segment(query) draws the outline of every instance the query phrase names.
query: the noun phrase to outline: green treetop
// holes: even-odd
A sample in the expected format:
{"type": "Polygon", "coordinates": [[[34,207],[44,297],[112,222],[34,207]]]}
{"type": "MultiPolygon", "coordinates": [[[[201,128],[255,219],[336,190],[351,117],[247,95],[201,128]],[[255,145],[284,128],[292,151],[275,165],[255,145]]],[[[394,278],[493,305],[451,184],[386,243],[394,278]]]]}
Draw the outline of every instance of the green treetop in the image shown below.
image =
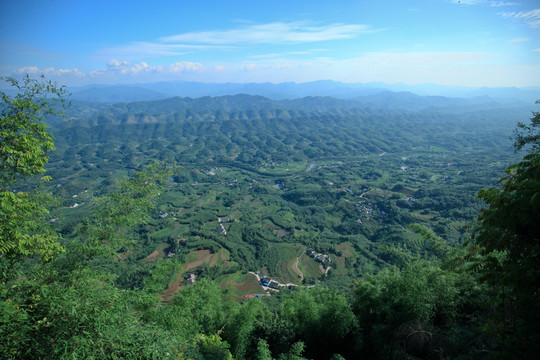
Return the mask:
{"type": "Polygon", "coordinates": [[[54,149],[54,143],[45,123],[45,115],[59,114],[65,103],[66,89],[50,81],[32,79],[27,76],[20,81],[13,78],[4,79],[19,91],[13,97],[1,91],[0,116],[0,256],[7,258],[17,258],[21,256],[37,255],[47,261],[63,249],[57,242],[57,236],[44,225],[44,217],[48,214],[43,195],[9,191],[17,186],[21,178],[36,175],[45,171],[44,166],[48,160],[48,152],[54,149]]]}

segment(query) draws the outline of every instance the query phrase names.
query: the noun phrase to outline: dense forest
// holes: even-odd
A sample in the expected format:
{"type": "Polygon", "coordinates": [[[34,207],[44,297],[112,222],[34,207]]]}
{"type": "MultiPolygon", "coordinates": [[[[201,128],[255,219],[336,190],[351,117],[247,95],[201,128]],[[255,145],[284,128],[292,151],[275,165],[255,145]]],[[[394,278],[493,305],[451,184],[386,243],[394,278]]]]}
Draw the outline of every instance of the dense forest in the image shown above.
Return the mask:
{"type": "Polygon", "coordinates": [[[538,290],[540,214],[540,114],[525,107],[483,101],[478,105],[465,100],[394,93],[349,100],[317,97],[278,101],[259,96],[243,95],[114,103],[70,101],[66,89],[48,81],[25,78],[20,81],[6,79],[20,91],[15,95],[2,94],[0,129],[0,352],[5,359],[75,358],[114,359],[256,359],[535,358],[540,351],[538,290]]]}

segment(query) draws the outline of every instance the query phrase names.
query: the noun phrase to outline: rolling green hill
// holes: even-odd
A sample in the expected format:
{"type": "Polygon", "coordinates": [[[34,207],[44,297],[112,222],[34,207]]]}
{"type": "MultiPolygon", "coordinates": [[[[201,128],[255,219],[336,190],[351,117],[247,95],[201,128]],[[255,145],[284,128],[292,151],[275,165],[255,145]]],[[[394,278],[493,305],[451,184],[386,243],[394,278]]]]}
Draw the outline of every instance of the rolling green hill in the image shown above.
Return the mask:
{"type": "MultiPolygon", "coordinates": [[[[1,348],[8,358],[189,358],[244,359],[463,358],[536,353],[536,324],[528,319],[530,308],[534,319],[536,289],[521,279],[538,277],[532,262],[536,259],[536,214],[538,153],[528,154],[502,181],[504,192],[492,188],[479,193],[495,207],[481,212],[478,190],[496,184],[504,169],[520,157],[512,151],[509,135],[527,109],[498,106],[468,112],[468,103],[445,99],[425,99],[399,93],[386,99],[403,99],[384,109],[336,99],[315,97],[279,102],[248,95],[111,104],[75,102],[65,122],[50,118],[57,150],[50,157],[44,174],[34,178],[22,176],[34,158],[46,160],[38,139],[24,141],[24,126],[46,131],[30,102],[6,102],[1,153],[18,173],[6,171],[0,211],[0,280],[1,348]],[[498,251],[499,232],[512,250],[525,239],[532,250],[524,255],[498,251]],[[479,229],[477,219],[484,221],[480,239],[490,247],[469,243],[472,229],[479,229]],[[24,153],[5,145],[28,145],[24,153]],[[509,331],[500,325],[519,324],[509,331]]],[[[42,162],[37,162],[30,174],[40,174],[42,162]]]]}
{"type": "Polygon", "coordinates": [[[406,228],[411,223],[421,223],[455,245],[468,237],[467,226],[473,222],[481,204],[475,199],[478,189],[495,182],[501,171],[513,160],[508,137],[520,112],[515,109],[478,111],[461,114],[434,112],[394,111],[376,111],[370,108],[352,107],[350,102],[328,98],[310,98],[279,102],[256,96],[239,95],[214,98],[173,98],[164,100],[110,105],[55,129],[57,152],[48,165],[48,173],[55,179],[50,189],[62,198],[65,208],[60,209],[56,225],[67,237],[91,206],[93,194],[105,193],[114,188],[112,179],[131,173],[153,158],[181,165],[155,213],[153,222],[139,229],[140,237],[147,240],[144,246],[138,243],[125,261],[135,264],[172,239],[185,239],[184,251],[203,249],[226,249],[242,271],[268,269],[268,275],[290,280],[290,270],[276,264],[294,260],[299,254],[285,258],[274,244],[296,244],[327,252],[339,266],[335,268],[334,283],[341,276],[343,285],[351,278],[393,263],[392,247],[405,247],[419,253],[429,250],[410,235],[406,228]],[[356,256],[345,259],[339,246],[350,243],[356,256]],[[237,220],[225,225],[226,235],[218,233],[219,217],[237,220]]]}

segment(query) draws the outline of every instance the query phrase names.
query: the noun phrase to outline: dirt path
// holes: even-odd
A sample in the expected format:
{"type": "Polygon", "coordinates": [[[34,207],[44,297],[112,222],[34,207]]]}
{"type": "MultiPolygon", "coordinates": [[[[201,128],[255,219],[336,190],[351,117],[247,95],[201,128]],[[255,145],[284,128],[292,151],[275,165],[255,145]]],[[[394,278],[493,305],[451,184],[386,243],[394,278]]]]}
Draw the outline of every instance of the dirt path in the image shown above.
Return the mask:
{"type": "Polygon", "coordinates": [[[298,267],[299,257],[297,257],[295,262],[292,267],[293,271],[300,277],[300,281],[301,283],[304,279],[304,276],[302,272],[300,271],[298,267]]]}
{"type": "Polygon", "coordinates": [[[183,281],[183,272],[182,272],[177,275],[176,281],[173,283],[169,284],[169,287],[162,293],[158,295],[162,297],[162,302],[165,303],[169,302],[176,293],[181,289],[181,285],[183,281]]]}

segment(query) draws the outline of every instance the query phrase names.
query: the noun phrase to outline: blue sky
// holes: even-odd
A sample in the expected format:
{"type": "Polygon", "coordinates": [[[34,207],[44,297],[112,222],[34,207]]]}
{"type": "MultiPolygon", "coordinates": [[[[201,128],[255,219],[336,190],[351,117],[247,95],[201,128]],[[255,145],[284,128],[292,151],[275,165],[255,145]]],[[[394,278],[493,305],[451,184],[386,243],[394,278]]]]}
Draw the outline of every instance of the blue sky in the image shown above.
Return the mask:
{"type": "Polygon", "coordinates": [[[540,1],[443,0],[400,1],[318,1],[270,0],[233,1],[142,1],[130,0],[0,1],[0,75],[8,76],[45,74],[47,78],[69,85],[135,83],[177,80],[212,82],[303,82],[327,79],[345,82],[374,82],[496,87],[501,86],[540,86],[540,1]]]}

